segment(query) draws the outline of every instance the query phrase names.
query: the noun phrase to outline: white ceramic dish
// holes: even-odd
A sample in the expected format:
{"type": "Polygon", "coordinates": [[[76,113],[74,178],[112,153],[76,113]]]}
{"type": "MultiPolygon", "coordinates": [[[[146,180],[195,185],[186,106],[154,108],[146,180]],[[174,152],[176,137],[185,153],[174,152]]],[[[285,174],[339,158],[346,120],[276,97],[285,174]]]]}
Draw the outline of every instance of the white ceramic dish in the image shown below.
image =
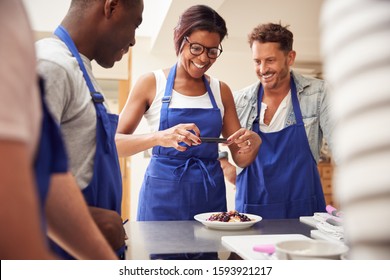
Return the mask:
{"type": "Polygon", "coordinates": [[[236,253],[245,260],[257,260],[276,259],[276,255],[271,255],[258,252],[254,250],[254,246],[263,245],[274,245],[278,242],[288,240],[310,240],[310,238],[306,236],[299,234],[276,234],[254,235],[239,235],[232,235],[222,236],[221,238],[223,246],[229,250],[236,253]]]}
{"type": "Polygon", "coordinates": [[[243,213],[240,214],[244,214],[247,216],[251,219],[251,221],[245,222],[227,222],[213,221],[209,221],[207,220],[211,215],[216,214],[221,212],[208,212],[210,213],[205,213],[199,214],[194,216],[194,219],[200,222],[207,227],[212,229],[225,230],[237,230],[249,228],[258,222],[262,220],[262,217],[255,215],[243,213]]]}
{"type": "Polygon", "coordinates": [[[288,240],[276,243],[275,247],[276,251],[276,255],[278,259],[287,260],[298,260],[321,259],[323,260],[328,259],[341,259],[341,256],[347,253],[348,247],[344,245],[333,242],[321,240],[288,240]]]}

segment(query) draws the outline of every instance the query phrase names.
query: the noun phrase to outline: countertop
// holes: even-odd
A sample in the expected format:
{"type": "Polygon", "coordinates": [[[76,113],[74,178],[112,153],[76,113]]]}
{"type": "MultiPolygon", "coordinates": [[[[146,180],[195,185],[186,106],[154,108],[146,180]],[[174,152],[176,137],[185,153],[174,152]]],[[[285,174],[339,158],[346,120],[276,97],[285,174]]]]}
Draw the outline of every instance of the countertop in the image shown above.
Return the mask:
{"type": "Polygon", "coordinates": [[[125,224],[125,229],[128,236],[127,245],[126,259],[145,260],[151,259],[151,255],[158,254],[197,253],[217,253],[222,259],[230,254],[230,251],[222,244],[221,237],[226,236],[253,235],[288,234],[301,234],[310,238],[310,232],[313,228],[299,221],[299,219],[281,219],[279,220],[262,220],[248,229],[230,231],[210,229],[206,227],[198,221],[156,221],[140,222],[130,221],[125,224]]]}

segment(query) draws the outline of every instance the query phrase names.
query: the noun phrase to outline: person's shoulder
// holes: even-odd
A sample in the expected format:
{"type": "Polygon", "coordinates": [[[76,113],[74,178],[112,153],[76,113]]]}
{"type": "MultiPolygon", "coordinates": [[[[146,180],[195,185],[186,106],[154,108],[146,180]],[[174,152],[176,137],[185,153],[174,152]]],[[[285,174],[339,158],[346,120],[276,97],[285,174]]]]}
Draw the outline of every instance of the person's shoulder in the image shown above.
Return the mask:
{"type": "Polygon", "coordinates": [[[145,74],[142,76],[148,79],[155,77],[153,78],[158,79],[166,79],[166,77],[165,70],[163,69],[159,69],[155,70],[153,70],[153,71],[145,74]]]}
{"type": "Polygon", "coordinates": [[[325,80],[318,78],[304,75],[299,73],[295,71],[292,71],[292,72],[297,89],[298,92],[306,91],[313,92],[322,92],[326,91],[327,87],[327,84],[325,80]]]}
{"type": "Polygon", "coordinates": [[[310,85],[320,85],[325,84],[325,80],[315,77],[304,75],[296,71],[292,71],[293,76],[296,83],[304,87],[310,85]]]}
{"type": "Polygon", "coordinates": [[[233,92],[233,97],[235,101],[237,108],[240,107],[245,107],[249,104],[253,104],[257,102],[257,95],[258,89],[260,85],[260,80],[256,82],[251,84],[245,87],[240,89],[233,92]]]}
{"type": "Polygon", "coordinates": [[[156,71],[148,72],[141,75],[139,77],[137,80],[137,83],[150,83],[155,82],[157,78],[163,74],[161,70],[159,72],[158,70],[156,71]]]}
{"type": "Polygon", "coordinates": [[[210,76],[210,84],[218,84],[220,87],[222,92],[223,91],[230,91],[231,93],[231,90],[229,86],[226,82],[220,80],[214,77],[210,76]]]}
{"type": "Polygon", "coordinates": [[[38,65],[38,69],[42,68],[43,64],[45,69],[50,68],[53,70],[58,69],[59,72],[65,71],[68,75],[72,76],[78,73],[79,66],[77,61],[66,46],[62,41],[54,37],[50,37],[39,40],[35,43],[36,50],[36,54],[38,65]]]}
{"type": "Polygon", "coordinates": [[[211,89],[218,88],[219,88],[221,94],[223,95],[228,94],[232,94],[232,92],[228,84],[225,82],[213,76],[207,75],[205,74],[206,79],[209,81],[211,89]]]}
{"type": "Polygon", "coordinates": [[[59,64],[63,66],[67,65],[71,67],[71,72],[75,68],[79,68],[78,63],[74,56],[71,53],[66,45],[62,41],[57,38],[53,37],[49,37],[37,41],[35,44],[36,50],[36,55],[38,62],[42,60],[51,61],[51,62],[59,64]]]}
{"type": "Polygon", "coordinates": [[[259,81],[256,82],[251,84],[245,87],[238,90],[236,90],[232,93],[236,96],[241,96],[252,95],[257,94],[257,91],[259,87],[260,83],[259,81]]]}
{"type": "Polygon", "coordinates": [[[138,92],[142,95],[146,94],[145,93],[155,89],[158,82],[158,78],[155,74],[157,73],[154,71],[152,72],[148,72],[141,75],[137,78],[133,88],[132,91],[133,93],[138,92]]]}
{"type": "Polygon", "coordinates": [[[43,58],[49,58],[54,59],[57,57],[51,57],[52,54],[63,55],[67,55],[67,56],[71,55],[71,53],[63,42],[57,38],[53,37],[47,37],[36,41],[35,46],[37,54],[38,59],[43,58]]]}

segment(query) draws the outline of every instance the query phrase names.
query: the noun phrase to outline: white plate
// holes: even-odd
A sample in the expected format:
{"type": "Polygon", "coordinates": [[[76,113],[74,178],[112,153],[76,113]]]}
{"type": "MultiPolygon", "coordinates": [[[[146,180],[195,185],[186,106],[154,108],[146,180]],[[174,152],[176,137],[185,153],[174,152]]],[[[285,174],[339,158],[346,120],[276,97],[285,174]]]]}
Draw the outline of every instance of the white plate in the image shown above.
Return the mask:
{"type": "Polygon", "coordinates": [[[220,213],[222,212],[208,212],[210,213],[205,213],[199,214],[194,216],[194,219],[200,222],[204,225],[209,228],[223,230],[235,230],[244,229],[248,228],[252,226],[256,223],[262,220],[262,217],[255,215],[243,213],[240,213],[248,216],[251,220],[252,221],[242,222],[227,222],[213,221],[209,221],[207,220],[210,216],[214,214],[220,213]]]}

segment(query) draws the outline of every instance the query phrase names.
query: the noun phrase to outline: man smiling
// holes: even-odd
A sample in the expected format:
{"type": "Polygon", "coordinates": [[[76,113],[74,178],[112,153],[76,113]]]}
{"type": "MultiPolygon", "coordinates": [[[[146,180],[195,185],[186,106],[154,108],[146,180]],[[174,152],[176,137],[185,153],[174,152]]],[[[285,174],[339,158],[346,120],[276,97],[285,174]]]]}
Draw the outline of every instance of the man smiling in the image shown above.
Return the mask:
{"type": "Polygon", "coordinates": [[[237,177],[227,160],[220,160],[225,176],[237,185],[236,202],[236,209],[240,212],[256,214],[266,218],[296,218],[303,215],[313,215],[314,212],[325,211],[325,202],[317,167],[323,134],[331,147],[331,133],[333,126],[329,119],[329,111],[327,91],[324,81],[317,79],[305,77],[289,69],[295,61],[296,53],[293,49],[293,33],[279,24],[270,23],[256,26],[249,36],[249,43],[252,50],[252,56],[255,71],[260,81],[235,93],[234,96],[237,112],[241,125],[258,133],[262,139],[262,143],[255,161],[239,173],[237,177]]]}

